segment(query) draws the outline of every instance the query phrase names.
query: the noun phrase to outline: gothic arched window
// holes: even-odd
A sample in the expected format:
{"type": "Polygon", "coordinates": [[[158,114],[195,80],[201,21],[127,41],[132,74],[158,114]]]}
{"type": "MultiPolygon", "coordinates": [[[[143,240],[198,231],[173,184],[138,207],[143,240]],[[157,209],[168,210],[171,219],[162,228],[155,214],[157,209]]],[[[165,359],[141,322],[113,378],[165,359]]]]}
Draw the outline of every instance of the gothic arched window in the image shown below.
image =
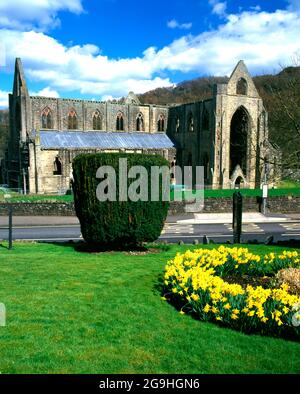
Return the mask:
{"type": "Polygon", "coordinates": [[[247,95],[248,86],[247,82],[244,78],[240,78],[237,83],[236,92],[236,94],[241,95],[247,95]]]}
{"type": "Polygon", "coordinates": [[[178,115],[176,118],[176,124],[175,129],[176,133],[179,133],[180,129],[180,119],[178,115]]]}
{"type": "Polygon", "coordinates": [[[136,130],[139,131],[144,131],[144,121],[143,116],[140,112],[140,114],[138,114],[136,121],[136,130]]]}
{"type": "Polygon", "coordinates": [[[116,124],[116,130],[119,131],[124,131],[124,117],[122,113],[120,111],[117,115],[116,124]]]}
{"type": "Polygon", "coordinates": [[[53,175],[62,175],[62,165],[61,161],[59,157],[56,157],[54,161],[53,170],[53,175]]]}
{"type": "Polygon", "coordinates": [[[46,107],[42,112],[41,118],[42,120],[42,129],[51,129],[52,127],[52,117],[50,108],[46,107]]]}
{"type": "Polygon", "coordinates": [[[157,125],[158,132],[162,132],[165,131],[165,118],[163,114],[160,114],[157,125]]]}
{"type": "Polygon", "coordinates": [[[194,120],[193,115],[194,114],[190,113],[188,119],[188,132],[194,132],[194,120]]]}
{"type": "Polygon", "coordinates": [[[100,113],[98,110],[94,113],[93,118],[93,130],[102,130],[102,118],[100,113]]]}
{"type": "Polygon", "coordinates": [[[70,130],[74,130],[78,129],[78,124],[76,111],[73,109],[72,108],[69,112],[68,117],[68,129],[70,130]]]}

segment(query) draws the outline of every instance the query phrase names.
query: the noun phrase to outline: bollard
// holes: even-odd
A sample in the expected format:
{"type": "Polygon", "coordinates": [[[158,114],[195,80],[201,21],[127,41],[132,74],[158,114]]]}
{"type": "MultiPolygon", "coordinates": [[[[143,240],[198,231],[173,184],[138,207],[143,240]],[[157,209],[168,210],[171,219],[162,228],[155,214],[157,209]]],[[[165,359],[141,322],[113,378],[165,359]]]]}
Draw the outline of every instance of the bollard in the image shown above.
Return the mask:
{"type": "Polygon", "coordinates": [[[233,221],[232,225],[233,229],[233,243],[239,244],[241,242],[242,224],[242,217],[243,199],[242,194],[239,192],[235,192],[233,195],[233,221]]]}
{"type": "Polygon", "coordinates": [[[8,211],[9,215],[9,238],[8,236],[9,240],[8,239],[9,243],[8,249],[11,250],[13,246],[12,243],[12,222],[13,210],[12,206],[9,206],[9,213],[8,211]]]}

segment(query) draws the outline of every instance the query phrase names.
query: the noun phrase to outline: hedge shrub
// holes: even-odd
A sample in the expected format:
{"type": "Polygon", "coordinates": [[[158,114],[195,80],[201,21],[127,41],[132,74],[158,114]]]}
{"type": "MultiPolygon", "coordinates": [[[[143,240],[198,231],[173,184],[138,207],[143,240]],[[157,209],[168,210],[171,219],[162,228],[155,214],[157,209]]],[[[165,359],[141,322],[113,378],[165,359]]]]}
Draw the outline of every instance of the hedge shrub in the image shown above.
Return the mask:
{"type": "MultiPolygon", "coordinates": [[[[151,166],[169,166],[169,162],[162,157],[157,155],[126,154],[124,153],[100,153],[98,154],[83,154],[76,157],[73,163],[73,172],[74,180],[73,185],[75,209],[81,225],[81,229],[84,240],[91,245],[97,246],[98,248],[119,247],[130,245],[138,245],[144,242],[153,242],[160,236],[168,212],[169,202],[162,202],[162,186],[160,181],[160,201],[151,202],[151,166]],[[139,165],[145,167],[148,173],[148,195],[149,197],[147,202],[141,201],[134,202],[129,200],[125,202],[119,200],[119,158],[127,158],[128,172],[131,167],[139,165]],[[116,201],[107,201],[101,202],[97,199],[96,192],[97,187],[103,179],[96,179],[96,173],[100,166],[110,166],[114,168],[116,173],[116,201]]],[[[128,186],[136,180],[135,178],[128,181],[128,186]]]]}

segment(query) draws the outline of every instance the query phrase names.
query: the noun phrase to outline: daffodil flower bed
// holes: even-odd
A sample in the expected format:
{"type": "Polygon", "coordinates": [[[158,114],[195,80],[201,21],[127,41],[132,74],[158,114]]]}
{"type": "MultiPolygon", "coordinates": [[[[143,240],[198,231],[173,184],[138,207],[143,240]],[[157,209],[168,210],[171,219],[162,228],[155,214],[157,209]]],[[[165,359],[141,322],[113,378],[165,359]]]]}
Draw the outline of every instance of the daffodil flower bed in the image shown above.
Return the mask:
{"type": "Polygon", "coordinates": [[[273,287],[265,288],[261,286],[243,285],[236,283],[228,283],[225,278],[231,275],[242,277],[246,275],[256,277],[274,277],[279,270],[286,268],[300,268],[300,254],[296,251],[285,251],[280,254],[270,253],[264,256],[255,255],[246,248],[220,246],[218,249],[198,249],[177,254],[174,259],[167,263],[164,276],[165,298],[181,306],[181,313],[189,313],[196,314],[202,321],[218,321],[227,326],[245,332],[259,332],[263,334],[269,334],[280,335],[287,332],[299,337],[300,331],[300,297],[289,292],[288,286],[284,284],[279,287],[273,287]]]}

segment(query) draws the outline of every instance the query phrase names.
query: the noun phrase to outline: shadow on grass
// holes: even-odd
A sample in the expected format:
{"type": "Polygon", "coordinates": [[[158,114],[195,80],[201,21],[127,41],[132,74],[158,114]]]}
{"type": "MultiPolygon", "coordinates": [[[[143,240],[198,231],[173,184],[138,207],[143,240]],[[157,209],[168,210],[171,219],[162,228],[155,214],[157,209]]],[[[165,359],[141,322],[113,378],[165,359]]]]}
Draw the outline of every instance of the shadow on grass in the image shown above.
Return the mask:
{"type": "Polygon", "coordinates": [[[147,243],[139,245],[130,244],[105,246],[97,245],[93,245],[89,244],[84,241],[73,241],[71,240],[67,242],[52,242],[40,241],[37,243],[45,243],[63,247],[71,247],[77,252],[92,254],[104,253],[123,252],[131,254],[142,254],[159,253],[167,251],[170,249],[171,245],[160,243],[147,243]]]}

